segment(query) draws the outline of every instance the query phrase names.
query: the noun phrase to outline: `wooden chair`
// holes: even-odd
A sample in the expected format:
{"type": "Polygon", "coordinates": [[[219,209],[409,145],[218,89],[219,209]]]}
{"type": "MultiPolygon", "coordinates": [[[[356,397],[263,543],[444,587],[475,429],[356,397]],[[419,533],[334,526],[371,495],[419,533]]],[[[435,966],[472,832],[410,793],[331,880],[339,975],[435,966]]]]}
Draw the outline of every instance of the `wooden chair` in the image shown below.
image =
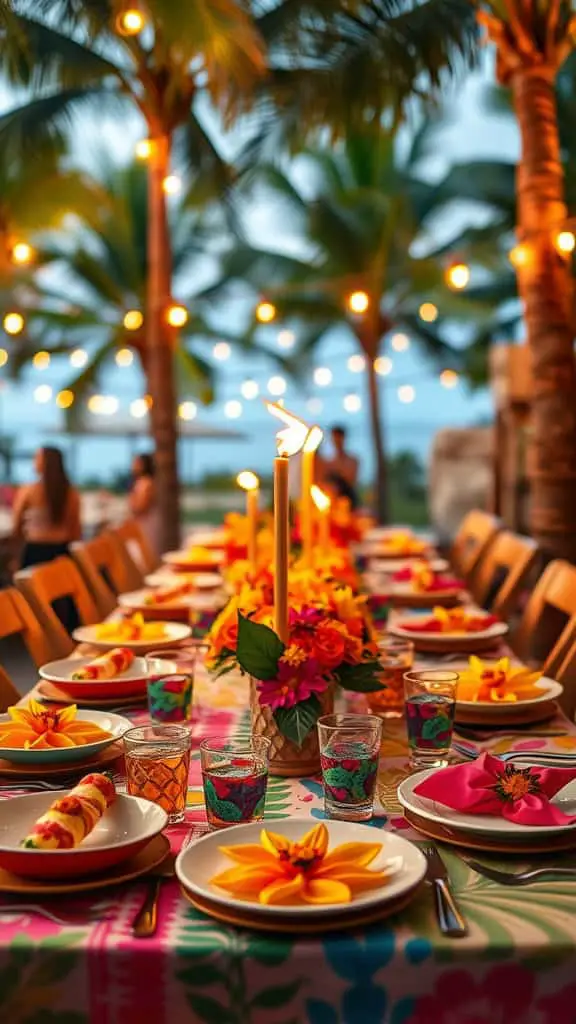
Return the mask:
{"type": "Polygon", "coordinates": [[[576,568],[563,560],[555,560],[549,563],[536,584],[528,601],[517,629],[510,635],[510,643],[516,655],[524,662],[543,665],[544,674],[556,677],[576,636],[576,568]]]}
{"type": "Polygon", "coordinates": [[[478,564],[471,585],[471,592],[477,603],[499,615],[502,619],[508,619],[519,603],[520,596],[536,566],[539,554],[538,544],[530,538],[517,535],[507,530],[503,530],[495,535],[478,564]]]}
{"type": "Polygon", "coordinates": [[[8,675],[2,667],[0,667],[0,713],[4,713],[11,706],[15,704],[19,701],[21,696],[8,675]]]}
{"type": "Polygon", "coordinates": [[[450,562],[456,573],[471,583],[472,575],[484,553],[495,536],[501,530],[501,523],[498,518],[488,513],[478,510],[472,510],[463,519],[454,540],[450,554],[450,562]]]}
{"type": "Polygon", "coordinates": [[[71,552],[98,608],[101,618],[109,615],[116,607],[118,594],[137,589],[142,585],[142,576],[129,558],[128,552],[124,551],[120,540],[109,533],[104,533],[90,541],[71,544],[71,552]]]}
{"type": "Polygon", "coordinates": [[[144,574],[153,573],[158,566],[158,560],[143,530],[136,520],[128,519],[112,532],[121,540],[132,560],[144,574]]]}
{"type": "Polygon", "coordinates": [[[65,658],[71,654],[75,646],[70,634],[76,625],[87,625],[100,621],[101,615],[74,561],[66,555],[51,562],[18,571],[14,577],[17,588],[27,600],[42,629],[46,632],[52,647],[59,652],[52,657],[65,658]]]}
{"type": "Polygon", "coordinates": [[[573,621],[573,637],[575,637],[572,643],[567,645],[567,650],[564,657],[554,675],[558,682],[561,682],[564,688],[563,692],[558,699],[558,702],[570,721],[574,721],[576,712],[576,617],[573,621]]]}
{"type": "MultiPolygon", "coordinates": [[[[52,643],[52,638],[46,634],[30,606],[20,592],[13,587],[0,591],[0,641],[11,637],[20,636],[34,664],[38,667],[60,657],[60,649],[52,643]]],[[[0,704],[2,701],[2,685],[0,680],[0,704]]]]}

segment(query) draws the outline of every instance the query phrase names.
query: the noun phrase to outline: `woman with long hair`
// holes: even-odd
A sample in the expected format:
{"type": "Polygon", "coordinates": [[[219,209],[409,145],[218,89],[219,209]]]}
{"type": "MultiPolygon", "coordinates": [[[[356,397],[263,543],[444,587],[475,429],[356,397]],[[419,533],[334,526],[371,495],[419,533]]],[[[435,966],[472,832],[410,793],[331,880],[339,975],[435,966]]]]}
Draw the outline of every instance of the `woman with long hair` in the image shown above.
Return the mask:
{"type": "Polygon", "coordinates": [[[160,556],[160,521],[156,490],[154,456],[150,453],[142,453],[135,456],[132,465],[132,483],[128,499],[130,511],[141,527],[146,536],[151,547],[156,554],[160,556]]]}
{"type": "Polygon", "coordinates": [[[23,545],[20,562],[23,568],[53,559],[67,553],[70,542],[81,538],[80,499],[77,490],[71,486],[65,467],[61,451],[54,447],[42,447],[36,452],[34,466],[38,477],[37,481],[19,489],[15,499],[13,511],[14,535],[23,545]]]}

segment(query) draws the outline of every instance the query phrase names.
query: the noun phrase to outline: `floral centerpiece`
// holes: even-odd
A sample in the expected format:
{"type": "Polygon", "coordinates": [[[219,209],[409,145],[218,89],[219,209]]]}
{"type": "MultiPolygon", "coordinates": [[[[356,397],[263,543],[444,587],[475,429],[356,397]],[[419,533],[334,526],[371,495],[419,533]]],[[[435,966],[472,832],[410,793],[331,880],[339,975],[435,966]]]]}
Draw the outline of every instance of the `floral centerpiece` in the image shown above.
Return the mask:
{"type": "MultiPolygon", "coordinates": [[[[246,560],[248,552],[249,528],[249,521],[246,515],[235,512],[229,512],[224,518],[224,545],[225,561],[228,566],[232,566],[240,560],[246,560]]],[[[259,518],[259,526],[257,538],[258,559],[261,564],[268,564],[272,561],[273,545],[273,536],[268,515],[262,514],[259,518]]]]}

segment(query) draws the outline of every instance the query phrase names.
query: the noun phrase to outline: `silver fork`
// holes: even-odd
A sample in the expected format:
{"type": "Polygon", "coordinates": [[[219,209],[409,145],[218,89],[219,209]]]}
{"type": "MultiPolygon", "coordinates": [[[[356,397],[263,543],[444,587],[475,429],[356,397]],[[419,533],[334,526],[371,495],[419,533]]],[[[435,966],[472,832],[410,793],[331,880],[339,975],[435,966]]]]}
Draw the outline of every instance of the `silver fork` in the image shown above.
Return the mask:
{"type": "MultiPolygon", "coordinates": [[[[79,780],[79,773],[72,776],[60,777],[52,782],[40,779],[27,781],[21,781],[8,784],[4,783],[0,785],[0,793],[27,791],[33,792],[40,791],[57,791],[73,787],[79,780]]],[[[118,773],[114,773],[110,776],[112,781],[116,785],[120,785],[125,783],[125,778],[118,773]]]]}
{"type": "Polygon", "coordinates": [[[504,871],[484,865],[459,853],[462,860],[475,872],[499,884],[506,886],[521,886],[528,885],[537,881],[546,879],[550,881],[564,879],[576,880],[576,867],[565,867],[557,866],[528,869],[517,873],[504,871]]]}
{"type": "Polygon", "coordinates": [[[210,832],[209,826],[199,823],[192,826],[186,835],[181,846],[181,850],[188,848],[195,840],[200,838],[210,832]]]}
{"type": "MultiPolygon", "coordinates": [[[[493,755],[505,763],[514,762],[546,766],[569,767],[576,767],[576,756],[572,754],[566,754],[558,752],[533,750],[535,751],[511,751],[493,755]]],[[[460,755],[469,760],[476,760],[485,750],[473,750],[454,740],[451,747],[460,755]]]]}

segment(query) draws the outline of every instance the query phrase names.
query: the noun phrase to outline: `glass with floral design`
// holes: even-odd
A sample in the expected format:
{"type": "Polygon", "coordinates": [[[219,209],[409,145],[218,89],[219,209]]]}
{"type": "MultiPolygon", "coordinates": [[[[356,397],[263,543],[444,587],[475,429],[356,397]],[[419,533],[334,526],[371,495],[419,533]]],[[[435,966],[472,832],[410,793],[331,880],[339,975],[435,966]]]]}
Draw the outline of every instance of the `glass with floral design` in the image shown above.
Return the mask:
{"type": "Polygon", "coordinates": [[[456,693],[459,677],[457,672],[438,669],[407,672],[404,676],[404,682],[406,713],[406,724],[411,766],[420,769],[446,766],[451,745],[455,711],[456,693]]]}
{"type": "Polygon", "coordinates": [[[252,736],[245,740],[238,740],[216,737],[209,738],[200,743],[201,766],[207,819],[210,828],[215,830],[234,825],[262,820],[264,816],[269,764],[270,740],[262,736],[252,736]]]}
{"type": "Polygon", "coordinates": [[[372,818],[382,734],[382,722],[378,717],[371,715],[349,714],[333,714],[321,717],[317,723],[319,738],[325,812],[330,818],[352,821],[366,821],[372,818]]]}

